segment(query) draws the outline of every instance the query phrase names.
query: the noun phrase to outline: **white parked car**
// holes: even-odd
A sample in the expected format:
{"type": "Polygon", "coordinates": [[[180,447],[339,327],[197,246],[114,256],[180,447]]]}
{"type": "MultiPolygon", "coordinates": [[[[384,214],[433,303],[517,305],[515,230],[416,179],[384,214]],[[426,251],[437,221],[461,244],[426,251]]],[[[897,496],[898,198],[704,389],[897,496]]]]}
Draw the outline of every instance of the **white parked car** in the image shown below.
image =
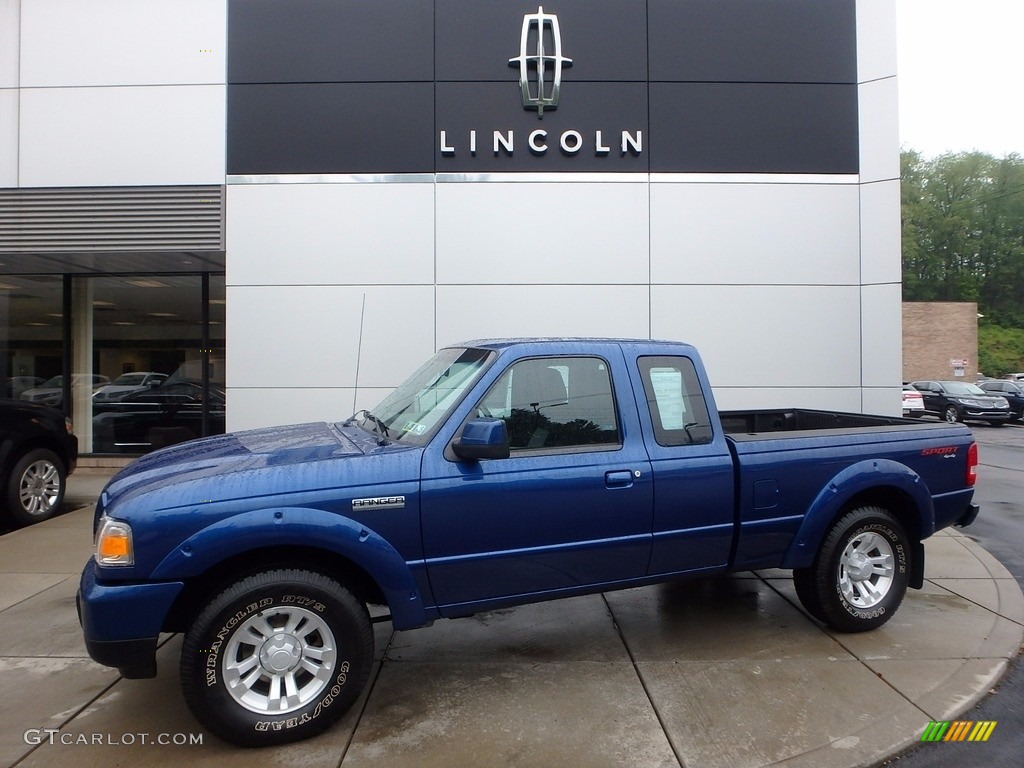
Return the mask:
{"type": "Polygon", "coordinates": [[[902,392],[902,408],[904,417],[917,417],[922,415],[925,411],[924,399],[920,391],[908,384],[904,384],[902,392]]]}
{"type": "Polygon", "coordinates": [[[110,383],[97,389],[93,396],[94,402],[112,402],[120,400],[127,395],[157,387],[167,379],[167,375],[155,372],[133,372],[123,374],[110,383]]]}
{"type": "MultiPolygon", "coordinates": [[[[63,376],[59,375],[51,378],[38,387],[25,390],[21,395],[19,399],[51,406],[58,406],[62,403],[63,395],[63,376]]],[[[71,384],[72,388],[83,386],[90,386],[94,389],[110,383],[109,377],[96,374],[91,375],[81,374],[73,374],[71,384]]]]}

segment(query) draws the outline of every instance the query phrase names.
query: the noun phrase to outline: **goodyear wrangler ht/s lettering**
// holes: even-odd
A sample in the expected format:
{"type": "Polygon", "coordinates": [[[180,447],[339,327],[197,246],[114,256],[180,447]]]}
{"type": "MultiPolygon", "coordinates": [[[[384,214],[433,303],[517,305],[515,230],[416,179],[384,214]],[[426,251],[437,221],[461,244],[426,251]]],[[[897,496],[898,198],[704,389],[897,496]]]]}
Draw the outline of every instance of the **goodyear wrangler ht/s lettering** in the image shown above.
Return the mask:
{"type": "Polygon", "coordinates": [[[241,746],[265,746],[299,740],[321,732],[338,720],[358,697],[368,679],[373,651],[373,636],[366,608],[336,581],[318,573],[299,570],[274,570],[244,578],[210,601],[197,618],[182,647],[181,676],[185,700],[197,718],[217,736],[241,746]]]}
{"type": "Polygon", "coordinates": [[[829,531],[812,566],[808,568],[794,570],[794,581],[799,599],[812,616],[842,631],[856,632],[874,629],[887,621],[899,607],[907,589],[910,571],[910,550],[909,541],[901,525],[888,511],[880,507],[866,506],[852,510],[840,518],[829,531]]]}

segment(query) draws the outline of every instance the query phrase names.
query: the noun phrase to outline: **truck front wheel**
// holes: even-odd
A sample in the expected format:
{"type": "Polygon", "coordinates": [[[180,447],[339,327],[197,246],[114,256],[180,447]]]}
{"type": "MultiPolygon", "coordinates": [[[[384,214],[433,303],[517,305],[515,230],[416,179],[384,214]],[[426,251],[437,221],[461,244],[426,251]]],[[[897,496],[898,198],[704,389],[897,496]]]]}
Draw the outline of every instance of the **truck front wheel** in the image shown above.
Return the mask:
{"type": "Polygon", "coordinates": [[[887,510],[876,506],[865,506],[850,511],[837,521],[829,531],[812,566],[794,571],[794,580],[800,600],[811,615],[842,631],[857,632],[874,629],[888,621],[901,604],[907,588],[910,569],[910,544],[902,526],[887,510]]]}
{"type": "Polygon", "coordinates": [[[368,679],[373,658],[373,635],[366,607],[336,581],[321,574],[302,570],[274,570],[246,577],[212,599],[200,612],[183,643],[180,668],[183,695],[196,718],[217,736],[241,746],[266,746],[304,739],[326,730],[356,701],[368,679]]]}

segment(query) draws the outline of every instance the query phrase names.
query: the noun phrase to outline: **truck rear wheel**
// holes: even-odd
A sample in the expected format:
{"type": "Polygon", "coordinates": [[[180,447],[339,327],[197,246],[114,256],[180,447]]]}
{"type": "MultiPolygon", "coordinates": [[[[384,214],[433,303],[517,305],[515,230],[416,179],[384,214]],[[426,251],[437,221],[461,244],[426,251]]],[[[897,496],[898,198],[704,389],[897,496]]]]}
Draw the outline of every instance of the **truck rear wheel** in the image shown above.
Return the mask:
{"type": "Polygon", "coordinates": [[[826,535],[815,561],[811,568],[794,570],[794,581],[800,601],[811,615],[840,630],[848,632],[867,631],[881,626],[896,612],[904,597],[909,579],[910,544],[902,526],[887,510],[876,506],[865,506],[850,511],[837,521],[826,535]]]}
{"type": "Polygon", "coordinates": [[[181,684],[186,702],[197,719],[218,737],[241,746],[264,746],[300,740],[318,734],[334,724],[357,699],[368,681],[373,655],[373,636],[367,608],[337,582],[321,574],[302,570],[274,570],[244,578],[214,598],[203,608],[184,640],[180,664],[181,684]]]}

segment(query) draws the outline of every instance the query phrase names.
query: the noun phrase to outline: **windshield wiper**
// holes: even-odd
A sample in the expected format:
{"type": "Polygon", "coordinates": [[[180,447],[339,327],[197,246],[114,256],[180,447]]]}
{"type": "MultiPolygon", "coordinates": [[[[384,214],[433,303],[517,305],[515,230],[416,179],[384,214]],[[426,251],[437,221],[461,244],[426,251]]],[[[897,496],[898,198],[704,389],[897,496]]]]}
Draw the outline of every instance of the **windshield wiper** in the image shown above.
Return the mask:
{"type": "Polygon", "coordinates": [[[362,416],[364,422],[369,421],[374,426],[375,430],[382,436],[382,440],[380,444],[385,444],[386,440],[389,436],[389,428],[382,420],[375,416],[368,409],[362,409],[345,421],[342,426],[349,426],[362,416]]]}

